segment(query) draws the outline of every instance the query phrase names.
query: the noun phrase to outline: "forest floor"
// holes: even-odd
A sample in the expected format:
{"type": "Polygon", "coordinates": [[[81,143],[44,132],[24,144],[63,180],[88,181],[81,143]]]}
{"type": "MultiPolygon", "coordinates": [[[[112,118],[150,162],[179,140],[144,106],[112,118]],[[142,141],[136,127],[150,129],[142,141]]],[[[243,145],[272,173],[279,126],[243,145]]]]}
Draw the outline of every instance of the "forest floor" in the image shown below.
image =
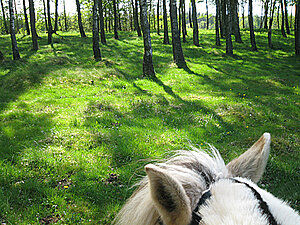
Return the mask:
{"type": "Polygon", "coordinates": [[[63,39],[55,36],[53,46],[47,45],[46,33],[39,42],[40,48],[37,52],[31,51],[31,37],[16,36],[22,60],[15,62],[11,60],[10,36],[0,36],[0,48],[6,58],[0,65],[0,223],[13,224],[110,224],[115,215],[134,190],[129,188],[145,174],[143,168],[147,163],[172,155],[172,150],[189,149],[189,143],[206,149],[208,143],[213,144],[221,153],[227,162],[240,154],[253,144],[264,132],[270,132],[272,136],[271,154],[264,177],[259,185],[273,194],[290,202],[293,207],[300,210],[300,157],[299,148],[300,128],[299,91],[300,59],[294,56],[294,38],[290,36],[284,40],[276,30],[273,34],[274,49],[267,48],[267,32],[256,32],[258,52],[250,52],[249,31],[242,30],[244,44],[234,43],[234,57],[225,56],[225,41],[220,48],[215,46],[214,31],[200,30],[200,47],[193,46],[190,32],[187,43],[182,44],[188,69],[178,69],[172,61],[172,46],[161,44],[164,38],[152,32],[153,58],[157,81],[142,78],[143,39],[130,32],[120,32],[120,40],[114,40],[111,33],[107,37],[107,45],[101,47],[103,58],[102,62],[94,62],[92,54],[92,37],[82,38],[76,33],[60,33],[63,39]]]}

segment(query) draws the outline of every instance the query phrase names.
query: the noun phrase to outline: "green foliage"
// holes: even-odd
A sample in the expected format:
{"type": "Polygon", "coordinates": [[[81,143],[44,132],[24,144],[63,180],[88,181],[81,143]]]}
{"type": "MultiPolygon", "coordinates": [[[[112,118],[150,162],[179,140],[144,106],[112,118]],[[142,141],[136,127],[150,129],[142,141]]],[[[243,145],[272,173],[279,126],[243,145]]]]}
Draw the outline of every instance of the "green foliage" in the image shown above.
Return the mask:
{"type": "Polygon", "coordinates": [[[233,58],[225,56],[224,39],[221,47],[214,46],[214,31],[202,31],[200,35],[200,47],[193,46],[189,29],[187,42],[182,45],[189,70],[178,69],[172,61],[172,45],[162,45],[162,37],[152,32],[153,58],[158,80],[153,81],[142,78],[143,39],[136,37],[135,33],[121,32],[119,41],[112,38],[112,33],[107,36],[107,45],[100,47],[105,58],[100,63],[93,60],[91,33],[84,40],[76,33],[62,33],[63,40],[56,38],[53,47],[49,46],[45,34],[39,42],[40,50],[31,52],[31,37],[17,37],[22,60],[15,62],[11,60],[10,40],[8,35],[1,37],[0,47],[6,59],[0,64],[0,221],[7,224],[38,224],[43,223],[72,224],[110,224],[120,207],[133,191],[130,187],[144,174],[143,165],[168,156],[175,150],[188,148],[190,142],[199,147],[214,144],[221,152],[227,162],[241,153],[266,131],[272,133],[272,150],[266,173],[260,185],[274,194],[291,202],[292,206],[299,210],[299,78],[300,68],[299,58],[293,56],[293,41],[291,37],[282,39],[278,30],[273,32],[274,50],[267,49],[267,34],[263,32],[256,34],[259,52],[250,52],[249,31],[242,31],[243,44],[234,44],[235,54],[233,58]]]}

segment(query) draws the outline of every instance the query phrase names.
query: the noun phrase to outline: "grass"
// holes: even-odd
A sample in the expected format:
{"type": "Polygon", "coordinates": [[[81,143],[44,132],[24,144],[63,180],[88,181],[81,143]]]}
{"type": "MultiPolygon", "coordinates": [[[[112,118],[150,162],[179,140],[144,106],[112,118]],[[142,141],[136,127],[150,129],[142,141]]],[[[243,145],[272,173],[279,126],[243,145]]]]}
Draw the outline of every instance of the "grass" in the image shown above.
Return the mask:
{"type": "Polygon", "coordinates": [[[201,30],[199,47],[193,46],[190,32],[187,43],[182,44],[189,69],[177,69],[172,60],[172,50],[170,45],[162,45],[162,37],[152,32],[153,58],[158,80],[153,81],[142,78],[143,41],[133,33],[121,32],[119,41],[113,39],[112,34],[108,34],[108,44],[100,47],[104,58],[100,63],[93,60],[91,35],[84,40],[76,33],[62,33],[63,40],[56,38],[53,47],[46,44],[46,35],[39,41],[40,51],[31,51],[31,37],[17,37],[22,60],[12,62],[9,36],[0,36],[0,47],[6,58],[0,65],[0,222],[8,224],[109,224],[133,190],[129,188],[144,175],[143,166],[150,162],[171,155],[173,150],[188,148],[189,142],[201,147],[211,143],[217,147],[227,162],[242,153],[266,131],[272,133],[272,150],[266,172],[259,185],[288,202],[299,211],[299,171],[300,167],[299,148],[299,89],[300,59],[294,56],[293,37],[282,38],[279,32],[273,32],[274,50],[267,49],[267,33],[257,32],[258,52],[250,52],[249,31],[242,31],[244,44],[234,43],[234,57],[224,56],[225,43],[220,47],[214,46],[214,32],[201,30]]]}

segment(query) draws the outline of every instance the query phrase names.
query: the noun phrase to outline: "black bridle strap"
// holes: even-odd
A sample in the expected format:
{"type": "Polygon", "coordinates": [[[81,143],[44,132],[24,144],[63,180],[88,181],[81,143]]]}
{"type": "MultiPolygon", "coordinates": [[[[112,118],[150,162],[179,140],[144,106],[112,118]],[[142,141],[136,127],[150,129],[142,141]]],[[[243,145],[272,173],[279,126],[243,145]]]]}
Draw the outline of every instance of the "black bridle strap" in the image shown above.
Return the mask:
{"type": "Polygon", "coordinates": [[[258,201],[259,203],[259,207],[263,215],[265,215],[268,220],[269,224],[270,225],[279,225],[276,221],[274,217],[270,211],[270,210],[267,204],[262,198],[260,194],[259,194],[257,190],[256,190],[251,186],[247,183],[239,181],[235,179],[231,179],[235,182],[238,183],[243,184],[249,188],[252,192],[255,197],[258,201]]]}

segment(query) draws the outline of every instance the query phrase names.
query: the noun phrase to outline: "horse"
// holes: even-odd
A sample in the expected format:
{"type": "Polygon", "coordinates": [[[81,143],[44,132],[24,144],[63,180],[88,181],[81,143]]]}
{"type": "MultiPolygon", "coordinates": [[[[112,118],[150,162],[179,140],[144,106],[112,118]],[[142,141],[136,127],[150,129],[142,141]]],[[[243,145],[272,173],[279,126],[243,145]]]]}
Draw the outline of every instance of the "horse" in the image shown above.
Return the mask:
{"type": "Polygon", "coordinates": [[[153,164],[149,164],[145,166],[146,176],[137,184],[138,188],[127,201],[118,214],[112,224],[121,225],[255,225],[300,225],[300,217],[297,211],[291,208],[287,203],[283,201],[257,186],[257,183],[261,178],[265,170],[270,151],[271,135],[265,132],[249,149],[226,165],[219,152],[212,145],[208,151],[196,149],[178,151],[174,156],[164,162],[153,164]]]}

